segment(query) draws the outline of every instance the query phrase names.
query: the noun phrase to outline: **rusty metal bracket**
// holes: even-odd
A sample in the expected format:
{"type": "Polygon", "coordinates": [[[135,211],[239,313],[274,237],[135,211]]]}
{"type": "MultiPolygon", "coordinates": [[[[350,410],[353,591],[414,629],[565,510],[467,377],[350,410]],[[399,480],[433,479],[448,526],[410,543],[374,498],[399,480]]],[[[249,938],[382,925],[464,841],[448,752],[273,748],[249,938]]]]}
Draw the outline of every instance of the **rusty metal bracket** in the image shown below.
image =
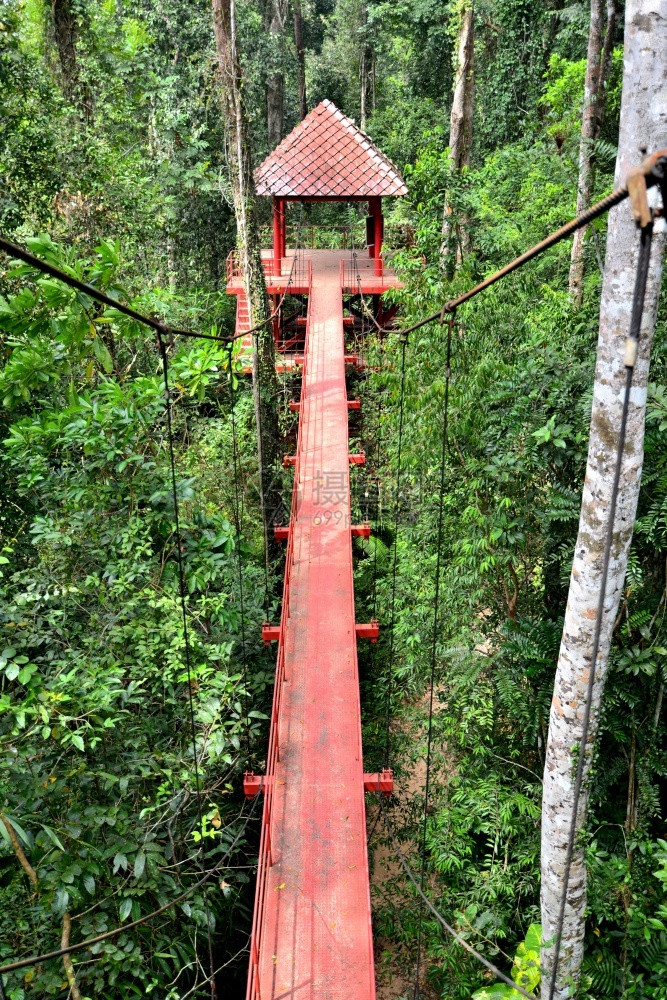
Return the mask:
{"type": "Polygon", "coordinates": [[[652,221],[652,212],[648,200],[648,188],[656,185],[660,185],[663,201],[663,211],[665,207],[664,203],[667,196],[667,149],[658,151],[645,159],[642,164],[630,171],[627,176],[626,184],[635,222],[642,229],[652,221]]]}

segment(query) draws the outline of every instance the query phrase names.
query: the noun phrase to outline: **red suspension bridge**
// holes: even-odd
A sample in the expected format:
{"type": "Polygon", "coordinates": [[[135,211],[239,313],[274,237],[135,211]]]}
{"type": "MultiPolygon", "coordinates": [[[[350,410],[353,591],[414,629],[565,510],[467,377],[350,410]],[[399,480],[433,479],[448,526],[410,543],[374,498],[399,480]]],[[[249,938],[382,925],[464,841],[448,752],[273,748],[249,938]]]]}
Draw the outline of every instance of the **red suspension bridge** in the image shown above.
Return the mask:
{"type": "MultiPolygon", "coordinates": [[[[347,398],[346,364],[358,360],[347,352],[343,295],[373,296],[376,314],[381,314],[380,294],[399,283],[380,257],[383,227],[381,196],[405,194],[405,188],[394,167],[356,126],[329,102],[323,102],[289,135],[256,172],[259,192],[274,196],[274,247],[264,253],[267,288],[275,307],[288,284],[291,294],[308,296],[303,344],[284,333],[277,309],[274,332],[277,344],[298,349],[284,358],[281,368],[297,362],[303,366],[301,398],[292,405],[299,413],[296,455],[284,461],[295,468],[290,524],[277,532],[287,543],[282,610],[279,626],[265,625],[263,639],[279,643],[266,775],[245,775],[246,795],[264,794],[259,865],[250,954],[247,1000],[312,997],[321,1000],[373,1000],[375,988],[364,791],[391,791],[392,773],[363,774],[357,640],[378,638],[378,622],[358,623],[355,616],[352,535],[369,533],[369,527],[351,525],[350,467],[365,462],[364,453],[350,454],[347,412],[359,402],[347,398]],[[286,200],[368,201],[367,242],[362,250],[286,250],[286,200]]],[[[237,335],[250,327],[242,279],[232,260],[228,272],[228,292],[237,295],[237,335]]]]}

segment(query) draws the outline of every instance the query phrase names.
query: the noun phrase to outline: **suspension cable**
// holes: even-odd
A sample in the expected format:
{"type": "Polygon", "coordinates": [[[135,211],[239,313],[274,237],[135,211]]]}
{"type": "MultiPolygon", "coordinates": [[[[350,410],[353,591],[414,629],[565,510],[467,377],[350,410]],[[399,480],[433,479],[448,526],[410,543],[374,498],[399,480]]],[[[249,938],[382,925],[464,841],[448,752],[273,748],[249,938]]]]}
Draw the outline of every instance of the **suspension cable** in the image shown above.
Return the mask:
{"type": "Polygon", "coordinates": [[[233,363],[233,345],[230,344],[228,350],[228,369],[229,375],[230,409],[232,428],[232,443],[234,486],[234,499],[233,510],[236,536],[237,562],[241,625],[242,661],[244,697],[245,730],[247,749],[248,766],[250,766],[251,753],[250,720],[248,706],[247,660],[246,639],[244,585],[241,544],[241,524],[239,486],[239,468],[235,408],[234,378],[233,363]]]}
{"type": "Polygon", "coordinates": [[[528,992],[506,975],[472,946],[468,942],[454,927],[450,925],[424,893],[416,877],[408,864],[390,820],[381,793],[376,793],[385,826],[390,836],[395,854],[406,876],[413,886],[423,903],[442,927],[455,939],[457,943],[490,971],[494,976],[510,986],[528,1000],[537,1000],[534,994],[528,992]]]}
{"type": "Polygon", "coordinates": [[[615,461],[614,475],[606,527],[603,560],[588,680],[574,786],[571,820],[566,852],[563,882],[555,938],[555,954],[549,989],[549,1000],[553,1000],[555,994],[572,860],[576,838],[579,804],[585,765],[588,756],[587,747],[597,663],[599,652],[606,594],[614,533],[618,497],[626,437],[631,390],[640,336],[651,249],[653,219],[640,229],[640,241],[629,336],[626,343],[625,362],[625,387],[615,461]]]}
{"type": "MultiPolygon", "coordinates": [[[[171,411],[172,400],[169,381],[167,352],[164,337],[165,330],[159,329],[158,334],[158,343],[162,362],[169,457],[174,511],[175,533],[180,602],[182,619],[184,652],[187,674],[189,715],[194,766],[196,796],[200,841],[200,862],[203,866],[204,837],[203,831],[202,792],[197,751],[190,642],[189,635],[186,602],[186,590],[185,571],[183,559],[183,541],[181,533],[177,489],[174,441],[171,411]]],[[[211,999],[216,1000],[217,995],[213,971],[214,967],[212,946],[211,925],[207,887],[204,886],[204,903],[207,928],[207,939],[209,963],[211,976],[211,999]]]]}
{"type": "MultiPolygon", "coordinates": [[[[521,267],[558,243],[568,238],[576,231],[585,227],[630,196],[629,183],[625,183],[607,196],[535,245],[456,298],[444,302],[439,310],[405,328],[398,330],[382,327],[371,314],[372,321],[379,332],[386,334],[406,335],[429,324],[440,320],[444,313],[452,313],[460,306],[508,275],[521,267]]],[[[659,184],[665,191],[667,172],[667,149],[662,149],[652,154],[633,172],[634,178],[639,177],[647,189],[659,184]]]]}
{"type": "Polygon", "coordinates": [[[193,885],[178,896],[155,910],[127,924],[121,925],[111,930],[64,948],[33,956],[0,966],[0,975],[43,963],[91,947],[148,922],[182,902],[215,876],[233,852],[234,848],[245,831],[254,813],[259,797],[257,795],[242,827],[225,853],[218,861],[214,867],[207,872],[193,885]]]}
{"type": "Polygon", "coordinates": [[[399,523],[403,428],[404,420],[405,362],[407,340],[407,336],[400,340],[401,348],[400,393],[399,404],[399,428],[398,439],[396,493],[394,508],[394,545],[392,575],[391,606],[389,658],[386,703],[385,736],[385,753],[384,757],[385,767],[389,766],[391,705],[393,682],[395,609],[399,523]]]}
{"type": "MultiPolygon", "coordinates": [[[[430,775],[432,756],[432,735],[435,677],[439,615],[442,542],[443,538],[443,520],[446,456],[448,441],[448,419],[451,370],[451,355],[452,333],[455,322],[455,315],[447,321],[445,390],[442,423],[442,438],[440,462],[440,482],[437,525],[437,539],[431,657],[426,769],[423,816],[421,838],[421,860],[420,883],[422,892],[424,888],[426,861],[426,841],[430,786],[430,775]]],[[[422,941],[423,901],[420,899],[417,952],[414,988],[414,1000],[420,1000],[420,985],[419,980],[421,960],[422,941]]]]}
{"type": "MultiPolygon", "coordinates": [[[[262,498],[263,514],[264,556],[264,576],[265,580],[264,599],[264,612],[268,618],[270,599],[270,578],[269,567],[270,555],[269,532],[266,514],[266,505],[267,499],[264,494],[263,472],[264,468],[262,406],[262,385],[259,346],[259,331],[262,327],[258,327],[250,331],[253,335],[257,372],[257,411],[259,464],[260,488],[262,498]]],[[[285,289],[277,306],[272,314],[272,318],[279,317],[281,308],[290,288],[296,268],[297,255],[297,249],[295,249],[285,289]]],[[[301,223],[303,212],[302,204],[296,239],[300,241],[301,223]]]]}
{"type": "MultiPolygon", "coordinates": [[[[20,260],[32,267],[60,281],[83,294],[99,302],[154,330],[158,333],[167,329],[163,321],[144,314],[110,296],[91,285],[84,282],[0,236],[0,248],[10,256],[20,260]]],[[[170,336],[179,336],[187,338],[207,340],[225,344],[232,343],[262,329],[274,320],[278,314],[287,293],[286,288],[275,310],[263,321],[253,328],[238,334],[228,335],[216,335],[197,332],[170,326],[168,330],[170,336]]]]}

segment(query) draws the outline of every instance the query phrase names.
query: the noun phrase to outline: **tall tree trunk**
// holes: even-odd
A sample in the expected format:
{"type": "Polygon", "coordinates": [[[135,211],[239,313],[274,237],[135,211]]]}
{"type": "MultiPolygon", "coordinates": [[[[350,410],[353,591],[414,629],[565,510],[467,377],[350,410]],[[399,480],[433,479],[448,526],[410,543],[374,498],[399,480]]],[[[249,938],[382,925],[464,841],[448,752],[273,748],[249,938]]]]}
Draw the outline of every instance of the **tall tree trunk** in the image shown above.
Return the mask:
{"type": "Polygon", "coordinates": [[[76,19],[72,7],[71,0],[52,0],[52,11],[54,32],[63,84],[63,92],[68,99],[73,99],[78,87],[78,65],[76,51],[77,29],[76,19]]]}
{"type": "Polygon", "coordinates": [[[213,0],[213,15],[230,178],[237,226],[237,246],[243,273],[251,327],[266,324],[256,335],[256,349],[253,353],[253,383],[257,429],[260,476],[260,495],[265,533],[267,560],[272,549],[274,519],[280,519],[282,504],[277,462],[279,453],[278,390],[275,368],[275,354],[272,325],[265,321],[271,316],[261,258],[257,214],[257,203],[252,175],[252,158],[248,122],[242,98],[242,73],[236,33],[236,0],[213,0]]]}
{"type": "Polygon", "coordinates": [[[307,97],[306,88],[305,55],[303,36],[303,22],[302,9],[300,0],[293,0],[294,35],[297,60],[297,78],[300,120],[303,120],[307,114],[307,97]]]}
{"type": "Polygon", "coordinates": [[[287,10],[287,0],[271,0],[269,27],[272,66],[266,83],[267,111],[267,127],[269,147],[273,149],[279,144],[283,137],[284,125],[284,76],[283,61],[284,33],[287,10]]]}
{"type": "MultiPolygon", "coordinates": [[[[582,731],[602,570],[604,542],[625,385],[624,342],[629,332],[639,240],[628,203],[610,211],[600,315],[599,335],[587,467],[577,539],[551,709],[544,776],[542,814],[541,897],[543,940],[551,943],[542,949],[542,997],[547,1000],[554,959],[553,939],[556,935],[574,796],[574,772],[582,731]]],[[[576,822],[577,833],[585,823],[590,792],[588,781],[608,663],[612,632],[623,588],[641,478],[647,382],[664,253],[664,222],[655,226],[639,353],[631,396],[605,605],[594,684],[583,783],[576,822]]],[[[650,151],[667,146],[667,116],[656,96],[667,88],[667,21],[662,0],[626,0],[624,73],[616,180],[619,184],[642,158],[644,148],[650,151]]],[[[558,1000],[569,996],[568,983],[578,981],[583,953],[586,880],[583,850],[576,841],[572,860],[555,994],[558,1000]]]]}
{"type": "Polygon", "coordinates": [[[596,112],[596,139],[600,136],[604,122],[606,111],[606,105],[608,93],[608,87],[611,71],[613,53],[615,44],[619,18],[620,0],[607,0],[607,21],[601,60],[601,69],[596,112]]]}
{"type": "MultiPolygon", "coordinates": [[[[602,39],[603,25],[603,0],[591,0],[588,46],[578,172],[577,215],[590,206],[594,175],[592,152],[592,144],[600,136],[605,117],[607,93],[619,12],[618,8],[619,0],[607,0],[607,22],[603,43],[602,39]]],[[[571,259],[569,277],[569,294],[572,302],[576,309],[582,305],[584,264],[583,249],[586,229],[580,229],[574,235],[571,251],[571,259]]]]}
{"type": "MultiPolygon", "coordinates": [[[[474,0],[464,0],[460,15],[454,89],[450,118],[449,160],[452,171],[457,172],[470,164],[474,99],[474,0]]],[[[456,255],[459,259],[467,244],[466,226],[452,227],[452,208],[449,200],[446,196],[443,213],[442,234],[442,246],[441,250],[443,263],[450,257],[452,240],[456,237],[459,250],[456,255]]]]}
{"type": "Polygon", "coordinates": [[[366,103],[368,87],[368,77],[366,51],[366,47],[364,45],[361,51],[359,72],[360,86],[360,127],[362,132],[366,132],[366,126],[367,112],[366,103]]]}
{"type": "Polygon", "coordinates": [[[362,1],[360,10],[361,18],[360,32],[361,36],[359,67],[360,103],[360,127],[362,131],[366,132],[368,103],[373,56],[372,50],[368,41],[368,20],[366,3],[362,1]]]}

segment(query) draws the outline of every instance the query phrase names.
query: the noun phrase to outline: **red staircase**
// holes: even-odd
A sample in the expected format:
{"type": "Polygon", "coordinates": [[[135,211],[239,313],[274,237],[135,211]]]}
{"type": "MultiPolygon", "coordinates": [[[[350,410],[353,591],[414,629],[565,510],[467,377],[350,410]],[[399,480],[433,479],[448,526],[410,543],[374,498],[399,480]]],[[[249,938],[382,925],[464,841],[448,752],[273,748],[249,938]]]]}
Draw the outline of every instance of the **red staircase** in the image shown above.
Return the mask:
{"type": "Polygon", "coordinates": [[[247,298],[244,290],[237,292],[236,301],[236,312],[235,335],[237,338],[241,338],[241,354],[251,354],[253,349],[252,336],[248,331],[250,330],[250,318],[247,298]]]}

